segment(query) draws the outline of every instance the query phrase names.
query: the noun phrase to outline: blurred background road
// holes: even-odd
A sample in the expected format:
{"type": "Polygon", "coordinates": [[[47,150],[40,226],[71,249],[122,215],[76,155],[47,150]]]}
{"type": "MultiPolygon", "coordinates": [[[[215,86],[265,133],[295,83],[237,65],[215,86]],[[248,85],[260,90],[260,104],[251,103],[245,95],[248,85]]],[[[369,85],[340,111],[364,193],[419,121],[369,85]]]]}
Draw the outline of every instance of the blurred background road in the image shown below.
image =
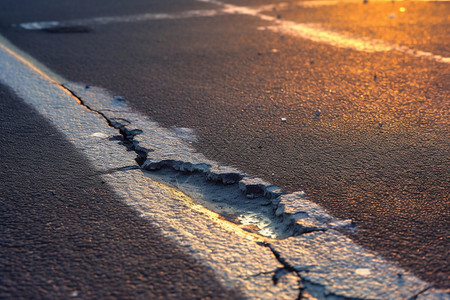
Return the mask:
{"type": "Polygon", "coordinates": [[[337,217],[355,220],[359,230],[351,235],[355,241],[397,262],[420,277],[441,287],[450,287],[449,248],[450,135],[449,128],[450,36],[449,27],[450,3],[446,1],[281,1],[255,0],[218,2],[214,1],[146,0],[115,1],[21,0],[3,0],[0,4],[0,32],[17,46],[68,80],[103,87],[125,97],[129,105],[166,127],[185,127],[194,129],[198,139],[193,146],[209,158],[235,167],[292,191],[302,190],[337,217]]]}

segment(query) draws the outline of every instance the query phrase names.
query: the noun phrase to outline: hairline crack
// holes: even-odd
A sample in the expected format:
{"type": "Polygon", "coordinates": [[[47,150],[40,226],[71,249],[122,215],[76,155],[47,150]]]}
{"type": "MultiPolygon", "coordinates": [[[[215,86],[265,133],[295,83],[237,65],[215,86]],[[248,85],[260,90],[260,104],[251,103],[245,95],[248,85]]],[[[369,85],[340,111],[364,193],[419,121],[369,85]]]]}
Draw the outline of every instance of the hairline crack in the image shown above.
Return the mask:
{"type": "Polygon", "coordinates": [[[81,97],[76,94],[77,93],[63,84],[60,84],[60,87],[67,91],[70,95],[76,99],[79,104],[88,110],[99,115],[106,121],[108,126],[117,130],[119,133],[123,141],[123,145],[130,151],[134,151],[137,155],[135,159],[140,168],[146,160],[148,156],[148,152],[138,147],[137,144],[138,142],[134,141],[134,137],[140,133],[135,130],[128,130],[125,125],[120,123],[116,121],[113,121],[109,118],[102,112],[94,109],[87,104],[81,97]]]}

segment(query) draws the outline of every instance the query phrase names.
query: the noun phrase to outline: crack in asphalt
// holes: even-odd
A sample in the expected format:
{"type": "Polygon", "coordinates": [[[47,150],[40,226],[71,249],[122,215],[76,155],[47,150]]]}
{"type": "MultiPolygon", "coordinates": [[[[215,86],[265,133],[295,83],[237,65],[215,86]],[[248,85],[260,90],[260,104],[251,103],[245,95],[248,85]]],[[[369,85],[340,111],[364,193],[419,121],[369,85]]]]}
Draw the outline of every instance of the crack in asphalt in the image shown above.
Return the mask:
{"type": "MultiPolygon", "coordinates": [[[[277,210],[281,208],[279,199],[287,192],[280,191],[279,187],[264,183],[257,178],[253,178],[248,175],[236,172],[223,172],[214,170],[211,165],[204,163],[195,163],[179,160],[153,160],[148,157],[148,153],[154,151],[139,146],[139,141],[135,141],[135,137],[143,132],[141,129],[129,129],[125,127],[132,123],[124,118],[110,118],[101,111],[94,109],[90,106],[74,91],[62,84],[60,86],[76,99],[80,105],[86,109],[99,115],[105,120],[108,126],[117,130],[121,134],[116,136],[110,137],[110,141],[117,140],[129,151],[133,151],[137,154],[135,160],[139,166],[126,166],[114,168],[104,172],[109,173],[138,169],[152,171],[156,171],[165,168],[169,168],[182,174],[193,173],[199,173],[207,176],[205,180],[225,185],[238,184],[238,189],[249,198],[264,197],[270,199],[272,204],[274,217],[279,217],[277,210]]],[[[268,247],[276,259],[282,266],[272,271],[266,272],[262,272],[252,276],[257,276],[265,274],[272,274],[272,282],[276,286],[286,274],[294,273],[298,278],[298,291],[297,300],[308,299],[311,294],[319,299],[356,300],[360,298],[351,298],[340,296],[327,292],[324,285],[313,283],[304,278],[303,274],[308,272],[312,266],[306,266],[298,267],[291,265],[269,242],[257,242],[258,246],[268,247]]],[[[285,212],[281,214],[288,219],[295,228],[291,236],[298,236],[311,233],[318,231],[325,232],[330,228],[303,226],[297,223],[293,215],[285,212]]],[[[427,291],[430,287],[428,287],[409,299],[414,300],[421,294],[427,291]]]]}
{"type": "MultiPolygon", "coordinates": [[[[138,169],[150,171],[157,171],[166,168],[173,170],[181,174],[200,174],[204,176],[206,182],[210,182],[222,184],[225,186],[229,185],[236,184],[237,188],[246,198],[251,199],[257,198],[266,199],[272,207],[273,211],[270,218],[274,220],[279,219],[280,224],[285,224],[285,232],[282,236],[291,236],[295,235],[299,232],[310,231],[309,228],[304,228],[300,225],[295,223],[295,220],[289,214],[279,215],[275,215],[280,203],[276,199],[286,192],[281,192],[280,188],[263,182],[248,175],[228,170],[216,170],[210,165],[206,163],[195,163],[172,159],[160,160],[150,159],[148,153],[154,150],[139,146],[139,141],[135,141],[135,137],[143,132],[141,129],[128,129],[126,126],[132,125],[130,121],[124,118],[110,118],[103,112],[92,107],[80,96],[74,90],[63,84],[59,85],[76,99],[79,104],[86,109],[101,116],[106,122],[108,126],[117,130],[121,134],[108,138],[112,141],[116,140],[129,151],[133,151],[137,154],[135,160],[139,166],[128,166],[111,169],[103,172],[102,174],[106,174],[133,169],[138,169]]],[[[87,85],[85,89],[91,88],[87,85]]]]}
{"type": "MultiPolygon", "coordinates": [[[[149,157],[149,153],[156,150],[141,147],[135,137],[143,133],[143,130],[135,128],[133,129],[126,128],[133,123],[125,118],[120,117],[109,116],[100,109],[96,109],[89,105],[78,92],[66,84],[60,84],[58,85],[75,98],[80,105],[86,109],[101,116],[106,122],[108,126],[117,130],[120,134],[109,138],[110,141],[117,141],[128,150],[136,153],[135,160],[139,166],[131,166],[133,168],[149,171],[158,171],[167,168],[182,175],[191,174],[200,174],[204,179],[200,182],[196,182],[200,186],[204,186],[211,182],[228,186],[236,184],[236,191],[243,194],[246,200],[252,199],[261,200],[266,199],[259,204],[262,206],[271,206],[270,219],[279,223],[282,228],[283,233],[275,235],[280,239],[309,233],[319,231],[324,232],[335,226],[324,224],[302,224],[298,222],[295,213],[287,212],[284,204],[280,204],[282,197],[288,193],[279,187],[263,181],[259,178],[255,178],[247,174],[225,167],[213,166],[204,162],[192,162],[174,159],[158,159],[153,157],[149,157]]],[[[126,167],[107,170],[106,173],[110,173],[129,170],[129,166],[126,167]]],[[[114,100],[125,101],[121,96],[116,96],[114,100]]],[[[86,85],[83,90],[91,88],[90,86],[86,85]]]]}
{"type": "MultiPolygon", "coordinates": [[[[259,246],[268,247],[282,267],[277,268],[269,273],[263,272],[259,274],[272,274],[272,280],[274,285],[278,284],[282,277],[293,272],[299,279],[299,293],[297,299],[306,299],[311,294],[321,299],[359,299],[355,298],[344,297],[328,292],[326,284],[315,283],[304,273],[311,272],[314,266],[298,266],[292,265],[284,255],[288,255],[288,250],[277,251],[275,242],[271,244],[266,242],[258,243],[259,246]]],[[[114,138],[130,151],[134,151],[137,155],[136,160],[139,166],[135,165],[131,166],[125,166],[109,169],[104,172],[116,172],[137,169],[143,169],[144,162],[149,162],[148,153],[152,151],[139,146],[139,141],[135,140],[136,136],[140,135],[143,131],[139,129],[128,130],[124,123],[132,124],[127,120],[120,118],[110,118],[101,111],[94,109],[84,101],[72,90],[61,84],[56,84],[61,88],[65,90],[68,94],[75,98],[80,105],[91,112],[99,115],[105,120],[109,127],[116,129],[120,134],[114,138]]],[[[267,194],[274,198],[277,192],[270,189],[273,186],[247,181],[246,174],[232,173],[238,175],[234,182],[239,184],[239,188],[245,194],[251,196],[255,193],[267,194]]],[[[171,161],[166,161],[167,165],[176,170],[183,172],[183,167],[188,169],[197,165],[190,162],[173,160],[171,161]]],[[[222,183],[226,184],[229,179],[225,176],[221,177],[224,173],[214,172],[209,165],[203,163],[198,165],[207,166],[207,174],[218,177],[222,183]]],[[[297,235],[307,234],[316,231],[327,231],[328,227],[324,229],[311,227],[297,225],[304,230],[299,230],[297,235]]],[[[428,286],[424,289],[422,284],[422,290],[408,299],[414,300],[435,286],[428,286]]],[[[278,204],[277,200],[272,198],[273,202],[272,207],[278,208],[278,204]]],[[[59,122],[57,125],[67,129],[67,125],[59,122]]],[[[34,107],[40,106],[42,102],[33,102],[34,107]]],[[[59,115],[59,112],[52,116],[54,121],[59,115]]],[[[27,102],[31,104],[31,100],[25,97],[27,102]]],[[[282,206],[280,203],[280,211],[282,211],[282,206]]],[[[308,213],[302,212],[302,214],[308,215],[308,213]]],[[[115,165],[121,165],[120,162],[115,165]]],[[[68,119],[63,119],[64,122],[68,119]]]]}
{"type": "Polygon", "coordinates": [[[207,179],[213,182],[220,183],[227,185],[234,184],[240,182],[246,175],[235,172],[227,172],[223,173],[215,172],[211,170],[212,166],[208,164],[204,163],[196,163],[188,162],[180,160],[168,159],[162,160],[147,160],[141,167],[146,170],[151,171],[156,171],[165,168],[170,168],[170,169],[184,173],[202,173],[206,175],[207,179]]]}
{"type": "MultiPolygon", "coordinates": [[[[304,299],[303,295],[305,290],[304,280],[299,272],[295,267],[291,265],[283,258],[279,252],[274,249],[270,243],[262,242],[257,242],[258,245],[269,248],[277,260],[283,267],[281,268],[277,268],[273,273],[272,280],[274,285],[277,285],[280,279],[285,275],[290,273],[294,273],[299,279],[299,285],[298,287],[299,293],[296,299],[299,300],[304,299]]],[[[307,272],[307,270],[303,270],[303,272],[307,272]]]]}
{"type": "MultiPolygon", "coordinates": [[[[310,299],[310,295],[316,299],[350,300],[362,300],[362,298],[357,298],[341,296],[331,293],[327,292],[324,285],[314,283],[309,281],[302,276],[302,273],[308,273],[313,266],[294,266],[289,263],[286,259],[282,257],[282,253],[276,250],[270,243],[264,242],[256,242],[260,246],[267,247],[273,254],[282,267],[276,269],[271,272],[265,272],[256,275],[271,273],[273,273],[272,280],[274,285],[277,285],[280,279],[284,276],[288,274],[293,273],[297,276],[299,280],[299,284],[298,288],[299,292],[296,300],[310,299]]],[[[413,297],[407,300],[415,300],[417,296],[426,291],[431,287],[428,287],[413,297]]]]}
{"type": "MultiPolygon", "coordinates": [[[[72,90],[63,84],[59,85],[77,100],[81,106],[85,107],[86,109],[99,115],[106,121],[109,127],[116,129],[119,131],[122,143],[129,151],[134,151],[137,156],[135,159],[139,166],[142,166],[147,159],[149,150],[142,147],[138,146],[138,142],[134,140],[134,137],[142,132],[142,130],[136,129],[131,130],[127,129],[125,125],[115,120],[110,119],[102,112],[94,109],[84,102],[85,101],[72,90]]],[[[129,123],[129,121],[123,119],[122,121],[125,121],[129,123]]]]}
{"type": "Polygon", "coordinates": [[[408,299],[409,300],[415,300],[422,294],[434,287],[435,286],[431,285],[427,287],[422,290],[413,296],[408,299]]]}

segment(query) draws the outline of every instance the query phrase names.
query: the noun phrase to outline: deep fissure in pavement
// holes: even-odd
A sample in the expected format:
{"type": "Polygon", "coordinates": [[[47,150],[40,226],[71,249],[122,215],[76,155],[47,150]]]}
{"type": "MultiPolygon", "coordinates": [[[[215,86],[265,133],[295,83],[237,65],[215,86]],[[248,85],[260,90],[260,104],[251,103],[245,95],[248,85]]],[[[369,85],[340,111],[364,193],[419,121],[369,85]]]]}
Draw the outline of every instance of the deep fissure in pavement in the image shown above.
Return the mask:
{"type": "MultiPolygon", "coordinates": [[[[325,231],[336,226],[326,222],[319,224],[307,225],[297,222],[297,218],[316,218],[313,211],[311,217],[308,212],[289,213],[284,210],[284,205],[280,204],[282,196],[288,193],[275,186],[234,170],[215,168],[206,163],[196,163],[173,159],[156,159],[148,156],[154,150],[141,147],[135,137],[143,133],[143,130],[137,128],[129,129],[133,123],[122,117],[109,117],[99,109],[95,109],[84,100],[72,89],[65,85],[60,86],[76,99],[79,104],[88,110],[101,116],[111,128],[117,129],[120,135],[109,137],[112,141],[116,140],[128,150],[136,153],[135,160],[144,173],[156,181],[178,189],[194,200],[198,204],[218,214],[226,220],[236,224],[243,230],[263,236],[277,239],[281,239],[317,231],[325,231]]],[[[115,96],[114,100],[124,102],[123,97],[115,96]]],[[[83,90],[89,90],[91,86],[85,86],[83,90]]],[[[127,166],[123,170],[131,167],[127,166]]]]}
{"type": "Polygon", "coordinates": [[[234,172],[219,173],[211,171],[211,166],[205,163],[195,164],[187,162],[172,160],[163,160],[155,161],[149,160],[148,153],[153,150],[138,146],[139,142],[135,140],[135,136],[141,134],[143,130],[126,128],[128,121],[122,118],[109,118],[102,112],[91,107],[79,96],[72,90],[65,86],[60,85],[69,93],[86,109],[99,115],[107,122],[108,126],[119,131],[120,135],[112,137],[109,140],[117,140],[130,151],[134,151],[137,155],[135,159],[138,164],[151,178],[173,186],[182,191],[207,208],[217,213],[232,223],[239,224],[243,230],[274,238],[286,238],[309,230],[295,223],[290,215],[283,214],[279,216],[274,215],[278,205],[277,197],[281,194],[278,187],[276,192],[261,184],[243,184],[242,180],[247,175],[234,172]]]}
{"type": "Polygon", "coordinates": [[[289,215],[275,215],[277,199],[266,197],[261,193],[248,195],[242,192],[239,188],[239,182],[226,184],[209,180],[204,172],[196,171],[179,171],[167,166],[156,170],[143,172],[153,180],[175,188],[188,196],[198,204],[218,214],[224,219],[237,225],[242,229],[249,232],[272,238],[282,239],[292,236],[298,231],[302,230],[289,215]]]}

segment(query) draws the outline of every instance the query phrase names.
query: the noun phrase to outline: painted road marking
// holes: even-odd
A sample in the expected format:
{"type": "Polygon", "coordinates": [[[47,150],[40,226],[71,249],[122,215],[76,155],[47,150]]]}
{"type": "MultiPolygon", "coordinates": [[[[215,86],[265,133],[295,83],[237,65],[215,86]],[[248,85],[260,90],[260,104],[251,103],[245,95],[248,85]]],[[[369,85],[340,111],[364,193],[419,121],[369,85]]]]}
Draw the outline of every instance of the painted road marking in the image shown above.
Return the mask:
{"type": "MultiPolygon", "coordinates": [[[[292,21],[280,20],[275,17],[263,14],[264,11],[269,11],[275,9],[284,9],[293,4],[285,2],[257,7],[238,6],[215,0],[196,0],[198,1],[217,5],[221,7],[217,9],[203,10],[194,10],[171,14],[165,13],[151,13],[125,16],[105,17],[64,21],[27,22],[19,24],[20,27],[27,30],[41,30],[61,27],[106,25],[120,23],[129,23],[160,20],[174,19],[181,19],[203,17],[212,17],[225,14],[237,14],[253,16],[262,20],[273,23],[273,25],[258,28],[290,35],[320,43],[327,44],[336,47],[371,53],[376,52],[388,52],[393,51],[416,57],[430,59],[442,63],[450,63],[450,57],[445,57],[428,52],[412,49],[408,47],[385,42],[380,40],[343,33],[327,29],[317,24],[297,23],[292,21]]],[[[354,0],[334,1],[325,0],[321,1],[312,0],[308,1],[297,2],[297,5],[301,5],[305,7],[327,5],[332,5],[345,2],[354,2],[354,0]]],[[[436,0],[442,2],[448,2],[449,0],[436,0]]],[[[379,2],[384,2],[388,0],[375,0],[379,2]]],[[[427,0],[415,0],[418,1],[429,1],[427,0]]]]}
{"type": "Polygon", "coordinates": [[[220,10],[192,10],[183,12],[170,14],[164,13],[151,13],[132,15],[123,16],[101,17],[64,21],[55,21],[33,22],[22,23],[18,25],[25,30],[38,30],[49,29],[57,27],[76,26],[84,26],[105,25],[121,23],[129,23],[173,19],[181,19],[199,17],[211,17],[220,14],[220,10]]]}
{"type": "MultiPolygon", "coordinates": [[[[449,299],[445,291],[439,291],[411,274],[373,254],[366,251],[339,232],[332,230],[319,231],[279,240],[257,238],[231,224],[222,222],[215,214],[206,214],[204,208],[194,204],[188,196],[173,188],[149,179],[141,169],[130,168],[125,172],[116,171],[122,167],[135,164],[135,156],[116,141],[102,136],[114,136],[119,133],[107,124],[106,119],[128,119],[127,130],[140,129],[139,146],[154,150],[148,153],[150,159],[167,159],[183,161],[192,166],[198,163],[214,165],[218,172],[230,169],[217,165],[192,149],[172,132],[134,112],[123,102],[118,108],[113,96],[101,89],[80,84],[58,82],[57,76],[43,72],[0,36],[0,82],[11,87],[22,99],[54,124],[92,164],[99,171],[104,171],[102,177],[124,202],[160,229],[163,234],[180,244],[187,252],[215,271],[220,280],[225,286],[239,289],[250,299],[296,299],[301,292],[306,298],[310,295],[316,299],[449,299]],[[278,285],[273,284],[273,278],[278,279],[278,285]],[[80,99],[91,108],[82,105],[80,99]]],[[[291,211],[294,215],[298,209],[305,210],[312,204],[305,201],[302,193],[282,195],[280,213],[291,211]]]]}

